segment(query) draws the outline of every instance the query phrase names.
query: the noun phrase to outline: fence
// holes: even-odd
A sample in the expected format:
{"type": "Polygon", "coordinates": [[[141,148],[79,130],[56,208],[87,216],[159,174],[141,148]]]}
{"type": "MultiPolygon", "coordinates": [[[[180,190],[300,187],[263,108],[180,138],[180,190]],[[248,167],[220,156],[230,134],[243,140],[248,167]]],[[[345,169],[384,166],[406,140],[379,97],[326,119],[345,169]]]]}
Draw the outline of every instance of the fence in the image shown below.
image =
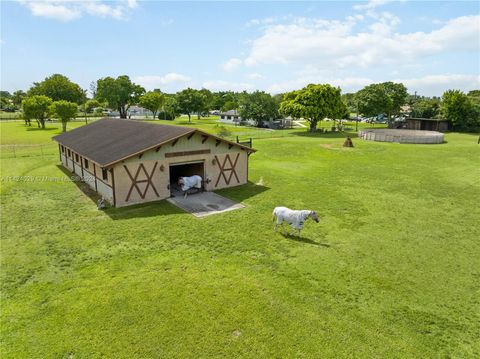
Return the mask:
{"type": "MultiPolygon", "coordinates": [[[[95,120],[108,116],[104,116],[100,117],[96,115],[95,116],[89,115],[87,115],[87,117],[83,116],[79,116],[69,121],[77,122],[81,122],[86,120],[88,121],[95,120]]],[[[0,117],[0,122],[24,122],[25,120],[23,117],[19,116],[17,117],[14,116],[10,117],[0,117]]],[[[48,119],[47,118],[46,123],[56,123],[61,122],[56,119],[48,119]]],[[[32,125],[36,123],[35,119],[31,119],[32,125]]]]}
{"type": "Polygon", "coordinates": [[[247,141],[239,141],[239,137],[237,135],[236,137],[236,143],[252,148],[253,147],[252,144],[252,138],[248,138],[250,139],[247,141]]]}
{"type": "Polygon", "coordinates": [[[47,157],[58,156],[58,146],[55,144],[48,144],[28,145],[24,144],[20,145],[15,144],[11,145],[0,145],[0,158],[4,159],[13,158],[39,157],[47,157]]]}

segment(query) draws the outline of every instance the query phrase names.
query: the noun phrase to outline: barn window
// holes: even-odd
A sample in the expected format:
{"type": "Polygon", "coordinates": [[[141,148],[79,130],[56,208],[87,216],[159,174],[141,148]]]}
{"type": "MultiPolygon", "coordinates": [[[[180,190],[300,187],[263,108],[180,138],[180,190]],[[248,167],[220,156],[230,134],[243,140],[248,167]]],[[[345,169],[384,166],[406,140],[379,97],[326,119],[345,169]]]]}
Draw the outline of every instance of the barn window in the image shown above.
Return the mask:
{"type": "Polygon", "coordinates": [[[102,176],[103,180],[108,180],[108,173],[107,169],[102,169],[102,176]]]}
{"type": "Polygon", "coordinates": [[[65,151],[65,149],[63,145],[61,147],[61,152],[64,153],[65,151]]]}
{"type": "Polygon", "coordinates": [[[89,169],[89,163],[87,159],[84,159],[84,164],[86,169],[89,169]]]}
{"type": "Polygon", "coordinates": [[[70,157],[71,156],[71,152],[68,148],[67,153],[68,157],[70,157]]]}
{"type": "Polygon", "coordinates": [[[77,154],[75,154],[75,161],[78,162],[79,162],[79,155],[77,154]]]}

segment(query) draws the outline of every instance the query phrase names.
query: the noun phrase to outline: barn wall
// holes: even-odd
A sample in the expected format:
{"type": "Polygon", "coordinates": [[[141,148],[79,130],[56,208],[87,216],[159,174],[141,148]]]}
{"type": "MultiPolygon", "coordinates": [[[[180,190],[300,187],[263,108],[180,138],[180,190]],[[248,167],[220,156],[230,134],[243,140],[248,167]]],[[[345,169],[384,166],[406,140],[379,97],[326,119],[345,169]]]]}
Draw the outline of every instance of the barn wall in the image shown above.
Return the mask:
{"type": "Polygon", "coordinates": [[[61,154],[61,161],[63,166],[73,172],[73,168],[71,159],[66,156],[66,154],[61,154]]]}
{"type": "Polygon", "coordinates": [[[421,121],[415,120],[407,119],[407,128],[409,129],[416,130],[420,130],[421,128],[421,121]]]}
{"type": "Polygon", "coordinates": [[[136,158],[137,160],[128,161],[118,164],[114,167],[115,187],[116,205],[117,207],[146,202],[154,201],[164,199],[170,197],[170,191],[168,188],[168,168],[163,167],[163,172],[161,169],[162,162],[154,159],[144,160],[136,158]],[[130,176],[140,182],[136,183],[137,186],[134,186],[130,176]]]}
{"type": "Polygon", "coordinates": [[[97,179],[96,191],[108,201],[118,207],[164,199],[170,197],[169,181],[171,164],[199,161],[204,161],[205,176],[204,181],[205,190],[210,191],[223,188],[236,186],[247,183],[248,177],[248,153],[237,146],[232,146],[224,142],[219,142],[214,138],[210,137],[206,138],[197,132],[189,139],[185,136],[177,140],[175,144],[169,143],[158,149],[153,149],[142,154],[123,161],[113,166],[113,173],[109,170],[107,179],[103,180],[101,167],[90,161],[88,170],[84,167],[85,161],[79,154],[79,162],[75,161],[75,156],[73,152],[70,158],[66,157],[67,152],[61,155],[61,161],[64,166],[84,179],[86,183],[95,191],[95,173],[97,179]],[[137,181],[136,186],[132,186],[133,183],[131,177],[137,181]],[[235,171],[228,170],[235,163],[235,171]],[[203,153],[191,153],[191,151],[202,151],[203,153]],[[220,167],[224,167],[223,175],[220,167]]]}
{"type": "Polygon", "coordinates": [[[445,121],[441,121],[443,122],[439,122],[439,131],[444,132],[449,130],[449,122],[445,121]]]}
{"type": "MultiPolygon", "coordinates": [[[[224,142],[217,143],[216,139],[210,137],[205,141],[201,134],[196,134],[189,139],[185,136],[181,138],[172,146],[173,142],[166,144],[156,151],[156,148],[146,152],[143,155],[132,157],[114,166],[115,183],[116,205],[121,206],[163,199],[170,197],[169,182],[169,168],[171,164],[199,161],[203,161],[206,175],[204,179],[204,184],[207,191],[236,186],[247,183],[248,167],[248,153],[237,146],[229,148],[229,144],[224,142]],[[157,194],[150,185],[142,199],[136,188],[133,188],[127,201],[128,193],[133,184],[124,166],[126,166],[133,177],[141,164],[145,167],[147,173],[152,176],[152,183],[157,191],[157,194]],[[236,176],[230,171],[224,171],[225,177],[221,173],[219,164],[227,168],[231,167],[230,160],[233,164],[236,160],[235,170],[236,176]],[[178,155],[179,152],[199,151],[209,150],[211,153],[187,154],[178,155]],[[155,163],[157,163],[156,169],[152,172],[155,163]],[[159,170],[163,165],[163,171],[159,170]],[[172,157],[173,152],[177,154],[172,157]]],[[[146,174],[141,168],[137,179],[146,179],[146,174]]],[[[139,191],[144,192],[146,183],[142,183],[139,191]]]]}
{"type": "Polygon", "coordinates": [[[109,203],[113,204],[113,200],[112,179],[110,173],[108,173],[108,180],[102,180],[102,173],[101,168],[97,165],[91,162],[89,164],[89,169],[83,168],[83,177],[82,174],[82,166],[84,163],[82,157],[81,161],[76,162],[74,154],[70,157],[67,156],[66,150],[65,153],[61,153],[61,161],[62,165],[75,174],[82,178],[82,180],[101,196],[106,199],[109,203]],[[94,166],[97,179],[97,185],[95,189],[95,185],[94,166]]]}

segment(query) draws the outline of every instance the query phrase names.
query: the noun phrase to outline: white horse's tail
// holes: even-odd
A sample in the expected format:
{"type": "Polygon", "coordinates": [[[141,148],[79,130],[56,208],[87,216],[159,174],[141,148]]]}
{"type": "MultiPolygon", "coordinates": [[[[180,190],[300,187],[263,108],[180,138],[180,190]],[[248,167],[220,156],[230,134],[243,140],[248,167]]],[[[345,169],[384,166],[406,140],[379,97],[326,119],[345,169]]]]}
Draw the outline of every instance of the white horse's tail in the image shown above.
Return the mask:
{"type": "Polygon", "coordinates": [[[272,213],[272,221],[273,223],[276,219],[276,213],[275,208],[272,213]]]}

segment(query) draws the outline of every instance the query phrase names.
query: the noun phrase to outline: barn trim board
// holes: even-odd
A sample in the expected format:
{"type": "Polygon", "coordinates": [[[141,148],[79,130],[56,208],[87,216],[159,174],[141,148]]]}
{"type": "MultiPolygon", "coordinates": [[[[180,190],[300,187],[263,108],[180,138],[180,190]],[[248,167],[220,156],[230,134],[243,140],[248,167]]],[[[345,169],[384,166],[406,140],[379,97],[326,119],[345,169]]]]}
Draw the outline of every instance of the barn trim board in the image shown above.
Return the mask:
{"type": "Polygon", "coordinates": [[[245,184],[248,180],[248,158],[256,150],[245,145],[233,142],[194,128],[146,123],[133,120],[113,119],[102,119],[52,138],[59,144],[59,155],[62,165],[78,175],[98,193],[114,206],[119,207],[168,198],[171,194],[171,183],[176,181],[175,176],[184,176],[192,173],[201,175],[203,179],[204,189],[208,191],[245,184]]]}

